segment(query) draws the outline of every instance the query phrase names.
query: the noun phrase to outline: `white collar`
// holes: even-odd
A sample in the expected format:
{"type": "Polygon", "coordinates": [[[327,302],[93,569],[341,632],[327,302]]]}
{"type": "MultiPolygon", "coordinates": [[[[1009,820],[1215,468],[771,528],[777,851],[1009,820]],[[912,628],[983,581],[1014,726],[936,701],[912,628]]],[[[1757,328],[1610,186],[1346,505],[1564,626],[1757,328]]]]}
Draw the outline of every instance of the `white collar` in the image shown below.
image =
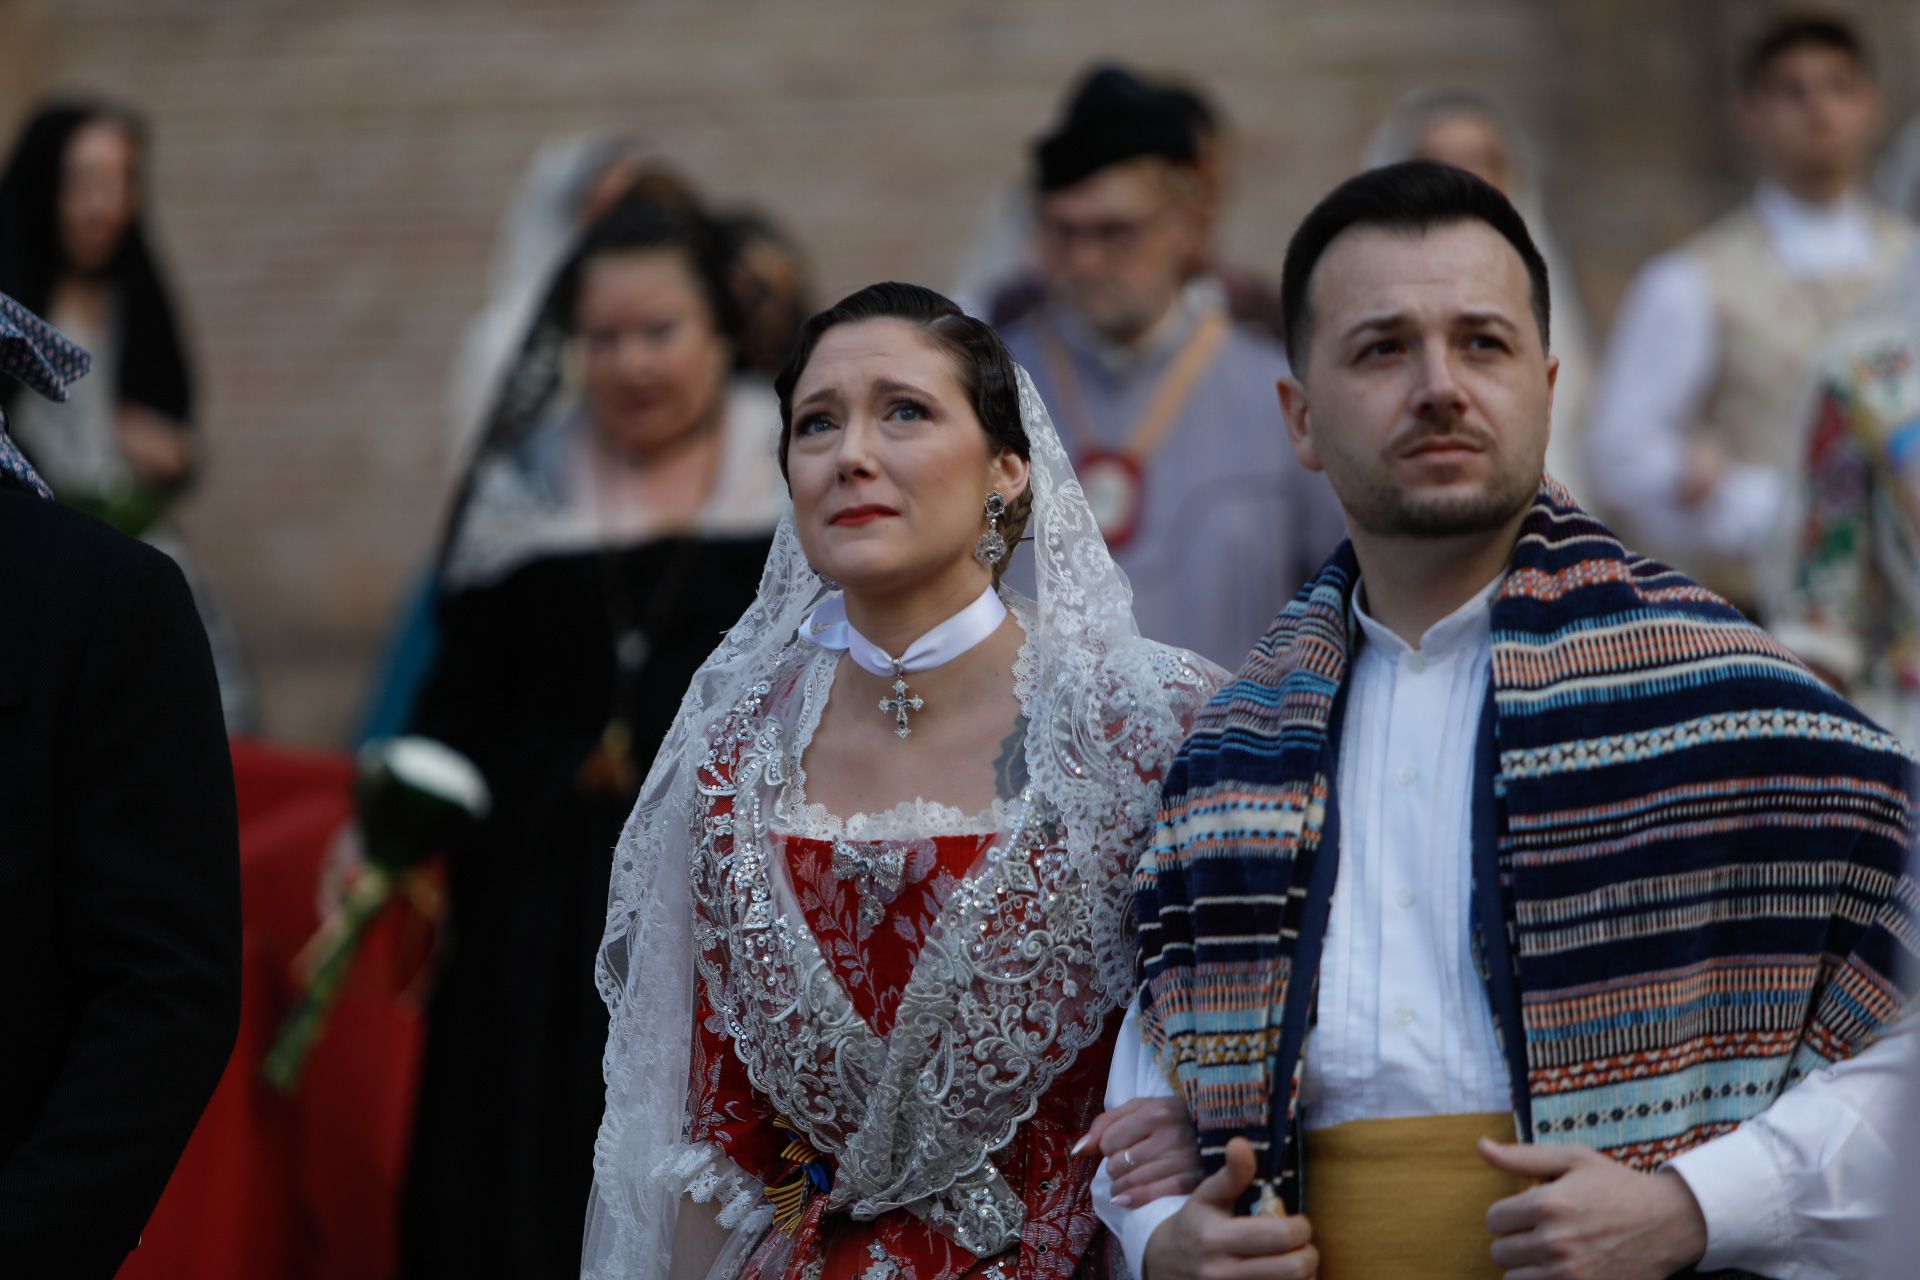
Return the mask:
{"type": "Polygon", "coordinates": [[[1873,221],[1867,201],[1856,191],[1820,206],[1800,199],[1774,183],[1763,183],[1754,194],[1754,205],[1770,243],[1783,264],[1796,274],[1826,274],[1871,267],[1877,248],[1873,221]]]}
{"type": "Polygon", "coordinates": [[[801,628],[801,634],[824,650],[847,652],[863,670],[881,677],[936,668],[959,657],[988,638],[1007,616],[1008,609],[995,588],[990,585],[973,602],[911,643],[898,658],[886,653],[856,630],[847,618],[843,594],[833,594],[816,607],[801,628]]]}
{"type": "MultiPolygon", "coordinates": [[[[1504,580],[1504,572],[1453,611],[1431,625],[1421,637],[1416,650],[1430,660],[1444,659],[1459,653],[1474,652],[1486,646],[1490,639],[1491,610],[1492,602],[1504,580]]],[[[1364,581],[1356,586],[1353,598],[1354,622],[1369,644],[1376,646],[1383,656],[1396,659],[1416,651],[1366,610],[1364,581]]]]}

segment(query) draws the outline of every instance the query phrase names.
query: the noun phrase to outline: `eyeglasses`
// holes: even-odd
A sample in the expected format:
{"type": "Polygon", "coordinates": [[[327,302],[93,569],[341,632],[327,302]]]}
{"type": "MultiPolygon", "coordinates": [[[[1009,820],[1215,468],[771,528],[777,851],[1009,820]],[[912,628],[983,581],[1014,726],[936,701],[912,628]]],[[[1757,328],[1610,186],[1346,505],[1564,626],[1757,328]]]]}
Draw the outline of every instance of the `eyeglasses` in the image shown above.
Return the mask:
{"type": "Polygon", "coordinates": [[[1155,225],[1164,220],[1174,206],[1169,200],[1147,215],[1132,219],[1112,218],[1076,222],[1042,214],[1039,220],[1039,232],[1045,247],[1051,251],[1067,253],[1078,243],[1084,243],[1103,254],[1124,255],[1137,249],[1155,225]]]}

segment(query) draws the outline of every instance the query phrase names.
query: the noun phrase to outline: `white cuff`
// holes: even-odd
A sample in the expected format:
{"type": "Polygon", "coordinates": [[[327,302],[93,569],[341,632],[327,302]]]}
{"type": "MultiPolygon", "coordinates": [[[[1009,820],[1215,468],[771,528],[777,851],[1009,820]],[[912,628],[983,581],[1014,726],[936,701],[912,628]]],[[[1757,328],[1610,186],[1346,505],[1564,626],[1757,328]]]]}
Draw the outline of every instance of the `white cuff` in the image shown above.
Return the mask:
{"type": "Polygon", "coordinates": [[[651,1173],[656,1183],[699,1203],[714,1203],[719,1226],[730,1229],[747,1224],[757,1229],[773,1218],[773,1206],[766,1199],[762,1184],[737,1166],[717,1144],[703,1142],[695,1144],[679,1143],[668,1149],[651,1173]]]}
{"type": "Polygon", "coordinates": [[[1124,1214],[1116,1230],[1127,1264],[1136,1280],[1147,1280],[1144,1259],[1148,1243],[1156,1230],[1188,1202],[1188,1195],[1162,1197],[1136,1209],[1118,1211],[1124,1214]]]}
{"type": "Polygon", "coordinates": [[[1674,1158],[1666,1166],[1683,1178],[1701,1210],[1707,1228],[1707,1248],[1697,1267],[1702,1272],[1766,1266],[1779,1258],[1790,1235],[1789,1189],[1766,1142],[1757,1132],[1743,1126],[1674,1158]]]}

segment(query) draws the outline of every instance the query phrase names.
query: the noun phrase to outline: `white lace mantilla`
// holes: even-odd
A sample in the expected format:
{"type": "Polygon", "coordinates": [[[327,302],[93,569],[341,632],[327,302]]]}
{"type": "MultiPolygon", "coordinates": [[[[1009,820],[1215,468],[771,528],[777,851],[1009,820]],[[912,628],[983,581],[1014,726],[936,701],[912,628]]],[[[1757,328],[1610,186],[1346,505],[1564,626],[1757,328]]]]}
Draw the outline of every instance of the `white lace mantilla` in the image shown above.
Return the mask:
{"type": "MultiPolygon", "coordinates": [[[[1133,987],[1134,958],[1126,908],[1128,872],[1156,812],[1159,780],[1195,711],[1225,674],[1191,655],[1142,640],[1132,618],[1130,588],[1109,555],[1032,379],[1019,371],[1020,410],[1031,449],[1036,600],[1012,605],[1027,637],[1011,676],[1028,720],[1024,750],[1029,788],[1018,804],[973,821],[921,802],[839,823],[872,841],[991,826],[996,835],[926,937],[888,1037],[876,1036],[856,1011],[812,937],[774,845],[776,831],[831,834],[834,818],[807,804],[795,754],[831,683],[802,668],[817,652],[797,631],[829,589],[806,562],[789,513],[780,523],[755,602],[692,680],[616,851],[598,978],[612,1015],[605,1067],[607,1090],[582,1272],[590,1280],[666,1280],[683,1187],[655,1172],[685,1138],[696,969],[755,1088],[837,1166],[829,1207],[863,1218],[905,1208],[984,1257],[1017,1243],[1025,1211],[990,1160],[1133,987]]],[[[748,1245],[744,1224],[726,1248],[748,1245]]]]}

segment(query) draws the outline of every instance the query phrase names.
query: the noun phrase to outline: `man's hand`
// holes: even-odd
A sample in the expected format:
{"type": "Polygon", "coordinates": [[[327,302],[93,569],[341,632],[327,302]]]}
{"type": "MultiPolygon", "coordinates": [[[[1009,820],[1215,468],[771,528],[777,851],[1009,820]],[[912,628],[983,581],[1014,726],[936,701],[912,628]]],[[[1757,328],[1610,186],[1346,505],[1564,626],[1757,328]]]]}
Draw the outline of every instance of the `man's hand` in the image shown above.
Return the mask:
{"type": "Polygon", "coordinates": [[[1096,1144],[1105,1157],[1115,1204],[1131,1209],[1165,1196],[1190,1194],[1200,1183],[1204,1172],[1199,1158],[1197,1139],[1182,1101],[1176,1097],[1140,1097],[1102,1113],[1074,1149],[1076,1153],[1096,1144]]]}
{"type": "Polygon", "coordinates": [[[1234,1138],[1227,1147],[1225,1167],[1203,1180],[1183,1207],[1154,1231],[1145,1250],[1143,1280],[1310,1280],[1317,1275],[1318,1253],[1311,1243],[1311,1227],[1306,1217],[1236,1216],[1234,1205],[1253,1180],[1256,1165],[1253,1146],[1243,1138],[1234,1138]]]}
{"type": "Polygon", "coordinates": [[[1706,1222],[1693,1195],[1679,1174],[1666,1169],[1649,1175],[1626,1167],[1587,1147],[1504,1144],[1482,1138],[1477,1153],[1494,1168],[1544,1184],[1494,1203],[1485,1219],[1495,1239],[1490,1255],[1509,1280],[1660,1280],[1700,1260],[1707,1246],[1706,1222]]]}

